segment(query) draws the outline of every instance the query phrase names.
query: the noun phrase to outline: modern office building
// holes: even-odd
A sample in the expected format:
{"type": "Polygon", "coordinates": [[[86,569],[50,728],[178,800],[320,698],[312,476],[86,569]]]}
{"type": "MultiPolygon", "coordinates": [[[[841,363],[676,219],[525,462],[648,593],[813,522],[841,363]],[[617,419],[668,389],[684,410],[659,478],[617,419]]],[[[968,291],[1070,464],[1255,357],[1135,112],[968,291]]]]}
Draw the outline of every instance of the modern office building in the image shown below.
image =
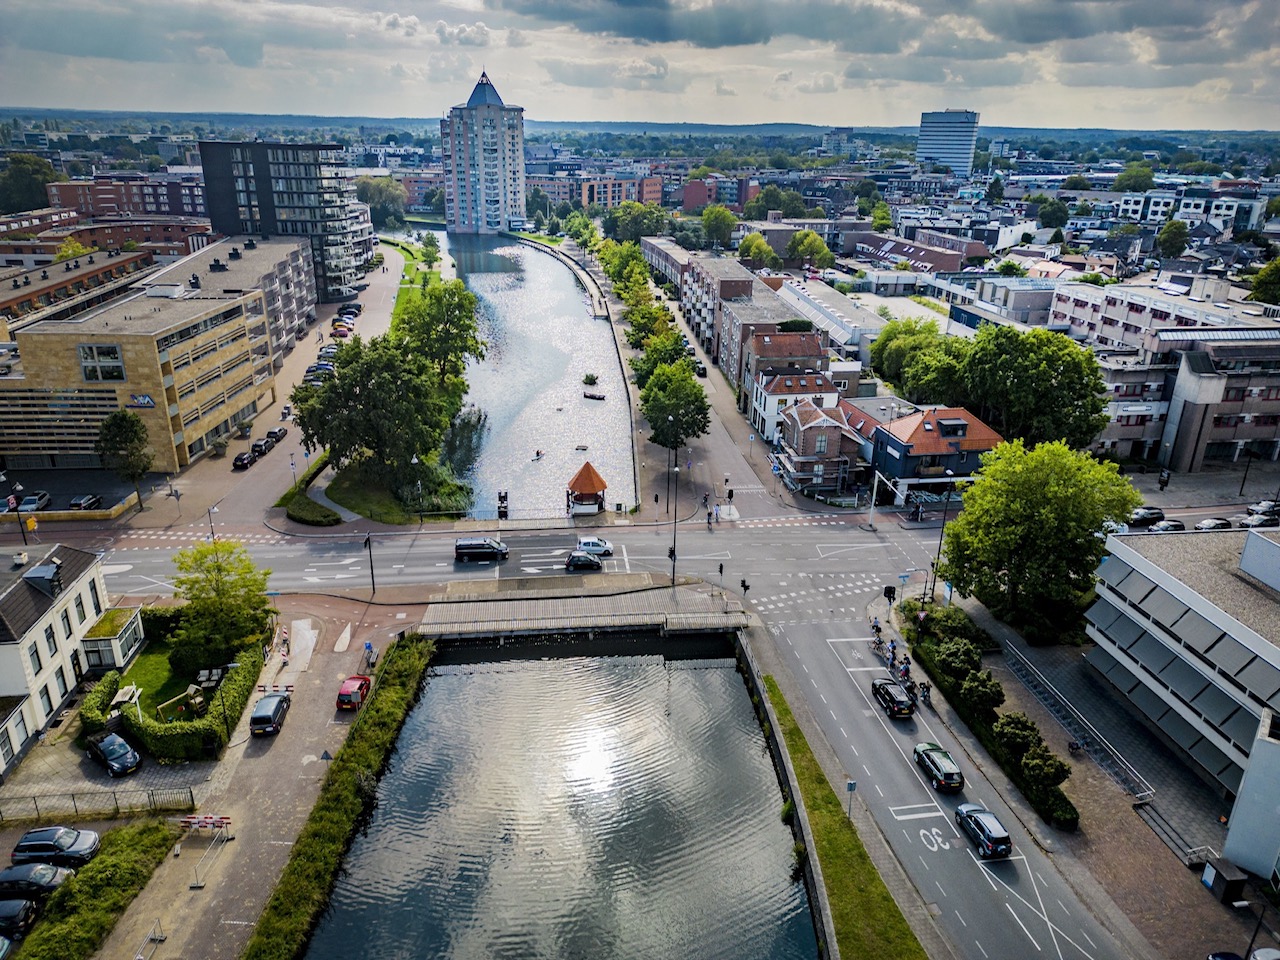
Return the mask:
{"type": "Polygon", "coordinates": [[[318,297],[327,303],[353,297],[373,242],[367,207],[356,202],[354,182],[350,169],[340,166],[340,144],[202,141],[199,146],[204,169],[206,206],[214,230],[228,236],[247,235],[267,238],[277,235],[310,240],[318,297]]]}
{"type": "Polygon", "coordinates": [[[921,164],[935,164],[949,167],[955,176],[967,178],[971,175],[976,144],[979,116],[978,112],[959,109],[948,109],[944,111],[922,113],[917,145],[916,161],[921,164]]]}
{"type": "Polygon", "coordinates": [[[482,73],[466,104],[454,106],[441,122],[442,150],[445,178],[447,231],[456,233],[491,234],[523,228],[525,223],[525,176],[523,107],[505,105],[486,73],[482,73]]]}

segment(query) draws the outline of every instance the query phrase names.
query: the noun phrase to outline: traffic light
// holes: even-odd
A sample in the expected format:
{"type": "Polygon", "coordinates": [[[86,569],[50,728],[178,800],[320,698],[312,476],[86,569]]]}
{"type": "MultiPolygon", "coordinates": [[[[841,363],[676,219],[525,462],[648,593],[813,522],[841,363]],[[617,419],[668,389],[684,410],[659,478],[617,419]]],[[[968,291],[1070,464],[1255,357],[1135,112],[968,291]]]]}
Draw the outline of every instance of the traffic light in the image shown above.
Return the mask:
{"type": "Polygon", "coordinates": [[[668,558],[674,561],[676,557],[674,545],[668,548],[668,558]]]}
{"type": "Polygon", "coordinates": [[[896,600],[896,587],[892,585],[886,585],[883,589],[883,597],[891,604],[896,600]]]}
{"type": "Polygon", "coordinates": [[[729,503],[733,503],[733,490],[730,488],[727,492],[727,499],[729,503]]]}
{"type": "Polygon", "coordinates": [[[719,567],[719,574],[722,578],[724,571],[724,564],[720,562],[719,567]]]}
{"type": "Polygon", "coordinates": [[[654,502],[656,505],[659,501],[659,494],[655,492],[653,496],[654,496],[654,502]]]}
{"type": "Polygon", "coordinates": [[[744,577],[740,582],[740,585],[744,595],[750,590],[750,586],[744,577]]]}

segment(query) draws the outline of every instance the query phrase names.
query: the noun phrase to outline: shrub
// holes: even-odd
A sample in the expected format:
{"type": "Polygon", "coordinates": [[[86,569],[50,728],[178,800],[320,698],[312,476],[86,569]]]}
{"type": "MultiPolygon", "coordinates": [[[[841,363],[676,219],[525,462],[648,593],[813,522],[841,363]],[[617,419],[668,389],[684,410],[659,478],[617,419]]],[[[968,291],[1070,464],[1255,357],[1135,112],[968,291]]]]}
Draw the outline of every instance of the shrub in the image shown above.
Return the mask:
{"type": "Polygon", "coordinates": [[[1051,751],[1042,740],[1030,747],[1022,758],[1021,768],[1029,789],[1041,791],[1057,787],[1071,776],[1071,768],[1067,763],[1051,751]]]}
{"type": "Polygon", "coordinates": [[[106,728],[107,711],[121,684],[121,673],[113,670],[102,677],[91,691],[82,699],[80,712],[81,722],[84,733],[89,734],[100,732],[106,728]]]}
{"type": "Polygon", "coordinates": [[[977,716],[989,722],[995,718],[997,708],[1004,702],[1005,696],[1000,683],[993,676],[989,669],[986,673],[971,671],[960,684],[960,697],[973,711],[977,716]]]}
{"type": "Polygon", "coordinates": [[[1044,741],[1037,724],[1024,714],[1019,712],[1002,715],[992,727],[992,731],[998,741],[1013,762],[1020,764],[1029,751],[1038,746],[1043,746],[1044,741]]]}
{"type": "Polygon", "coordinates": [[[167,640],[172,637],[180,626],[182,621],[183,610],[181,606],[154,607],[156,606],[142,608],[141,618],[144,634],[149,639],[158,639],[167,640]]]}
{"type": "Polygon", "coordinates": [[[341,523],[341,516],[331,509],[313,500],[303,491],[291,498],[285,514],[290,520],[307,525],[318,526],[334,526],[341,523]]]}
{"type": "Polygon", "coordinates": [[[951,639],[937,646],[935,658],[939,669],[953,678],[966,678],[971,673],[981,669],[981,653],[965,639],[951,639]]]}

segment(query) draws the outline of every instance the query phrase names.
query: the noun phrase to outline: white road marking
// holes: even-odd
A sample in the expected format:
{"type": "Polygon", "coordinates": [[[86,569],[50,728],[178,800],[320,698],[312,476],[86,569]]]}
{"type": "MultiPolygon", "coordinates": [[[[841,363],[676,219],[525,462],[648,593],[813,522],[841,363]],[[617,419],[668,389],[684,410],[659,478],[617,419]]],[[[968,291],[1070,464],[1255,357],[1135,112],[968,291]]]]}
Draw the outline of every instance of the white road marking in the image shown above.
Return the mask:
{"type": "Polygon", "coordinates": [[[1042,952],[1042,948],[1031,934],[1013,909],[1011,905],[1006,902],[1005,906],[1028,938],[1036,948],[1037,950],[1042,952]]]}

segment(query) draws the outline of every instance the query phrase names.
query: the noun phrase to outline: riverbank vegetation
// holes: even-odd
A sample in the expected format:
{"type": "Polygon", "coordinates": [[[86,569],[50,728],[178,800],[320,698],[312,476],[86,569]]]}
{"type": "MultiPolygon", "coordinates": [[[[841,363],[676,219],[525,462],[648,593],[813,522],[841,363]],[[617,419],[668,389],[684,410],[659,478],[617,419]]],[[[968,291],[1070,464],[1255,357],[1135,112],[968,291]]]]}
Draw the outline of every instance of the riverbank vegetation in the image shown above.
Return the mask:
{"type": "Polygon", "coordinates": [[[840,956],[846,960],[924,960],[927,956],[889,892],[807,742],[773,676],[762,678],[788,752],[812,834],[812,844],[821,869],[840,956]]]}
{"type": "Polygon", "coordinates": [[[329,768],[316,803],[296,843],[276,889],[258,921],[243,955],[244,960],[284,960],[301,956],[313,930],[327,906],[346,852],[374,809],[378,779],[384,771],[408,713],[418,699],[423,677],[435,648],[431,639],[412,633],[391,645],[378,669],[374,689],[329,768]]]}

